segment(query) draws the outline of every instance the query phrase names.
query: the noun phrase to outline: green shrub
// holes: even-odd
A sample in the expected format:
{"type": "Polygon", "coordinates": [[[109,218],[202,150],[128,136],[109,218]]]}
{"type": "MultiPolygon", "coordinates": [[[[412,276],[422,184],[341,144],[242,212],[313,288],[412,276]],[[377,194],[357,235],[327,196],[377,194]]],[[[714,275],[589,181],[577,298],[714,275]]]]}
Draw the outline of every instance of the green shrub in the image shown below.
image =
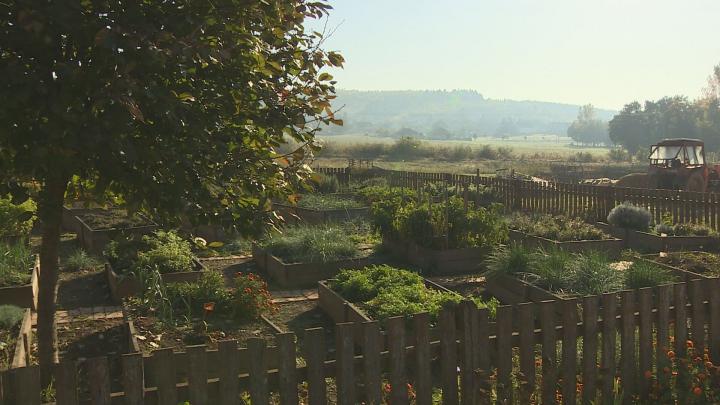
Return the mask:
{"type": "Polygon", "coordinates": [[[403,201],[414,201],[416,198],[416,193],[412,190],[408,188],[402,188],[392,187],[385,185],[373,185],[357,190],[357,194],[368,203],[371,204],[378,201],[397,199],[403,201]]]}
{"type": "Polygon", "coordinates": [[[645,208],[636,206],[626,202],[615,207],[611,210],[607,218],[609,224],[617,227],[639,231],[646,231],[649,229],[652,219],[651,213],[645,208]]]}
{"type": "Polygon", "coordinates": [[[35,257],[26,245],[19,243],[20,244],[8,245],[0,244],[0,287],[8,287],[12,286],[25,285],[29,283],[31,279],[31,270],[35,263],[35,257]]]}
{"type": "Polygon", "coordinates": [[[551,249],[537,249],[531,256],[531,262],[529,270],[535,277],[535,283],[544,288],[551,291],[569,291],[573,290],[572,281],[573,277],[570,271],[570,265],[574,258],[572,254],[561,249],[552,247],[551,249]]]}
{"type": "Polygon", "coordinates": [[[76,271],[93,269],[101,265],[98,260],[91,256],[85,251],[82,249],[78,249],[74,250],[66,260],[65,258],[63,269],[66,271],[74,272],[76,271]]]}
{"type": "Polygon", "coordinates": [[[359,208],[363,208],[364,205],[360,202],[352,198],[342,197],[334,195],[310,194],[302,194],[297,204],[298,207],[303,208],[317,210],[355,209],[359,208]]]}
{"type": "Polygon", "coordinates": [[[718,237],[718,232],[707,226],[703,224],[681,223],[673,226],[670,235],[679,236],[711,236],[718,237]]]}
{"type": "Polygon", "coordinates": [[[673,282],[676,279],[668,269],[645,261],[635,261],[625,272],[625,283],[628,288],[634,289],[648,287],[652,287],[673,282]]]}
{"type": "Polygon", "coordinates": [[[324,174],[325,173],[315,173],[312,177],[313,186],[314,190],[318,192],[323,194],[336,193],[340,191],[340,184],[337,176],[324,174]]]}
{"type": "Polygon", "coordinates": [[[36,205],[33,200],[28,200],[21,204],[13,204],[10,199],[0,198],[0,239],[14,237],[27,237],[32,229],[34,221],[34,214],[36,210],[36,205]]]}
{"type": "Polygon", "coordinates": [[[161,273],[193,271],[193,255],[190,243],[173,231],[157,231],[153,234],[140,237],[134,236],[118,241],[112,241],[106,248],[104,253],[116,272],[124,273],[128,271],[157,269],[161,273]]]}
{"type": "Polygon", "coordinates": [[[395,288],[399,286],[413,285],[417,286],[420,285],[424,286],[424,282],[422,277],[416,273],[410,271],[398,269],[387,265],[377,265],[373,266],[369,266],[361,270],[342,270],[338,274],[331,282],[331,287],[341,295],[351,302],[355,302],[368,301],[374,299],[383,288],[395,288]]]}
{"type": "Polygon", "coordinates": [[[674,235],[674,227],[665,223],[661,223],[656,225],[654,229],[655,233],[659,235],[663,234],[670,235],[674,235]]]}
{"type": "Polygon", "coordinates": [[[525,247],[520,244],[513,243],[508,246],[502,246],[494,250],[490,255],[486,262],[487,271],[486,273],[487,277],[493,277],[501,275],[510,275],[516,273],[525,273],[529,272],[531,260],[531,254],[525,247]]]}
{"type": "Polygon", "coordinates": [[[560,241],[601,240],[610,238],[609,236],[594,226],[578,218],[574,218],[561,215],[554,215],[540,214],[528,215],[520,213],[515,213],[510,217],[509,222],[510,228],[535,236],[560,241]]]}
{"type": "Polygon", "coordinates": [[[19,307],[11,305],[0,305],[0,329],[4,329],[7,330],[11,329],[21,322],[25,314],[25,310],[19,307]]]}
{"type": "Polygon", "coordinates": [[[287,262],[314,262],[323,263],[356,257],[360,253],[357,244],[345,227],[337,224],[326,224],[315,226],[300,224],[285,228],[281,233],[272,233],[257,243],[263,249],[287,262]]]}

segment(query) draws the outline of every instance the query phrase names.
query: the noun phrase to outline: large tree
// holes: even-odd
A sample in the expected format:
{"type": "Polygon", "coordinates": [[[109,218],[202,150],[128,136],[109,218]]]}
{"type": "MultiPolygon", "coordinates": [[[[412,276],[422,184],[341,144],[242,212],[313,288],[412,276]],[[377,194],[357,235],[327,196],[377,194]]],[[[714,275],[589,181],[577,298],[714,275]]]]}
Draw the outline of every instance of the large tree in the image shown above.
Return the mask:
{"type": "Polygon", "coordinates": [[[584,144],[604,144],[609,142],[607,123],[596,118],[595,109],[591,103],[580,107],[577,119],[571,124],[567,131],[568,136],[575,141],[584,144]]]}
{"type": "Polygon", "coordinates": [[[213,220],[230,219],[246,231],[255,230],[270,219],[270,199],[288,192],[288,185],[302,178],[308,167],[301,163],[304,149],[283,157],[274,151],[288,137],[302,145],[312,145],[317,125],[334,121],[330,107],[335,82],[322,66],[342,66],[343,60],[339,54],[320,50],[321,34],[307,32],[303,25],[307,18],[321,18],[330,7],[323,2],[300,0],[129,1],[111,0],[55,1],[15,0],[0,3],[0,173],[2,191],[21,201],[34,189],[39,206],[38,217],[42,225],[40,292],[38,315],[39,356],[44,383],[48,381],[55,346],[55,291],[58,275],[58,250],[62,204],[70,185],[82,185],[97,198],[110,193],[121,196],[129,207],[144,209],[169,224],[181,214],[213,220]]]}

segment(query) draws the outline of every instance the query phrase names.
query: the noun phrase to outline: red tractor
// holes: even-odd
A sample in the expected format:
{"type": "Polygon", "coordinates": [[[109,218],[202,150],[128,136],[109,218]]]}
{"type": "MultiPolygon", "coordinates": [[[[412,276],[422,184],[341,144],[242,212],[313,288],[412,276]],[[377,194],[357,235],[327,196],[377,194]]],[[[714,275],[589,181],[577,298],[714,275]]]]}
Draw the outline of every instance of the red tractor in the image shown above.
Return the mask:
{"type": "Polygon", "coordinates": [[[716,191],[720,190],[720,165],[710,165],[706,163],[703,141],[695,139],[680,139],[666,139],[652,146],[648,157],[650,162],[647,173],[638,173],[626,175],[618,180],[614,185],[622,187],[670,189],[700,192],[716,191]]]}

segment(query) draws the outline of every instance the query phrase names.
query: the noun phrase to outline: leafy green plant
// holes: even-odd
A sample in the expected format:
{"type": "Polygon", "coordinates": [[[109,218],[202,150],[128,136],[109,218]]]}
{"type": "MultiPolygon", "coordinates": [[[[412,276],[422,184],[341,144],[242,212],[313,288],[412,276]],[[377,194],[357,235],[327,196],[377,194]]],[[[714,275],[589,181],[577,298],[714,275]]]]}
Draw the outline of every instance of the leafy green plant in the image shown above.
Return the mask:
{"type": "Polygon", "coordinates": [[[24,318],[25,310],[19,307],[12,305],[0,305],[0,329],[10,330],[18,324],[24,318]]]}
{"type": "Polygon", "coordinates": [[[665,267],[658,266],[652,263],[640,260],[636,261],[625,270],[625,283],[628,288],[634,289],[648,287],[652,287],[673,282],[675,278],[671,272],[665,267]]]}
{"type": "Polygon", "coordinates": [[[110,262],[116,272],[123,273],[137,269],[156,269],[161,273],[193,271],[193,255],[190,243],[173,231],[157,231],[153,234],[140,237],[134,236],[109,243],[104,252],[105,256],[110,262]]]}
{"type": "Polygon", "coordinates": [[[510,228],[535,236],[560,241],[601,240],[610,238],[609,236],[594,226],[578,218],[574,218],[561,215],[533,214],[531,215],[520,213],[515,213],[508,219],[510,228]]]}
{"type": "MultiPolygon", "coordinates": [[[[449,303],[458,303],[465,298],[456,293],[443,292],[427,288],[422,277],[416,273],[406,270],[400,269],[385,265],[370,266],[360,270],[342,270],[336,278],[330,281],[330,287],[351,302],[362,303],[367,309],[370,315],[379,320],[394,316],[409,315],[421,312],[429,312],[432,317],[436,317],[442,307],[449,303]]],[[[489,308],[493,317],[498,304],[496,300],[483,301],[479,299],[472,300],[478,307],[489,308]]]]}
{"type": "Polygon", "coordinates": [[[559,248],[552,248],[550,249],[537,249],[531,256],[531,263],[528,272],[534,275],[534,282],[543,288],[553,291],[573,291],[572,282],[573,276],[570,272],[570,265],[574,258],[572,254],[559,248]]]}
{"type": "Polygon", "coordinates": [[[645,208],[633,205],[630,203],[626,202],[613,208],[608,215],[607,219],[609,224],[617,227],[640,231],[647,231],[649,228],[652,221],[652,214],[645,208]]]}
{"type": "Polygon", "coordinates": [[[673,226],[670,234],[676,236],[709,236],[718,237],[718,232],[704,224],[681,223],[673,226]]]}
{"type": "Polygon", "coordinates": [[[259,247],[287,262],[318,262],[322,263],[357,257],[361,252],[358,247],[357,239],[358,235],[348,232],[348,228],[339,224],[326,224],[315,226],[303,224],[286,227],[281,233],[279,232],[270,234],[258,242],[259,247]]]}
{"type": "Polygon", "coordinates": [[[13,204],[10,199],[0,198],[0,239],[14,237],[27,237],[31,231],[34,221],[34,214],[36,210],[36,205],[34,201],[30,199],[21,204],[13,204]]]}
{"type": "Polygon", "coordinates": [[[76,272],[74,271],[88,270],[93,269],[101,265],[101,264],[97,259],[90,255],[83,249],[77,249],[71,253],[64,262],[63,268],[65,271],[76,272]]]}
{"type": "Polygon", "coordinates": [[[624,277],[622,272],[611,266],[611,262],[607,256],[597,251],[591,251],[582,255],[575,255],[574,259],[570,263],[569,273],[571,277],[570,287],[571,291],[578,295],[596,295],[614,291],[622,290],[624,286],[624,277]]]}
{"type": "Polygon", "coordinates": [[[29,284],[31,277],[31,269],[33,268],[35,260],[34,256],[27,245],[20,243],[18,244],[8,245],[0,244],[0,287],[5,287],[29,284]]]}
{"type": "Polygon", "coordinates": [[[352,198],[338,196],[336,195],[310,194],[303,194],[298,201],[297,206],[303,208],[317,210],[355,209],[365,207],[362,203],[352,198]]]}

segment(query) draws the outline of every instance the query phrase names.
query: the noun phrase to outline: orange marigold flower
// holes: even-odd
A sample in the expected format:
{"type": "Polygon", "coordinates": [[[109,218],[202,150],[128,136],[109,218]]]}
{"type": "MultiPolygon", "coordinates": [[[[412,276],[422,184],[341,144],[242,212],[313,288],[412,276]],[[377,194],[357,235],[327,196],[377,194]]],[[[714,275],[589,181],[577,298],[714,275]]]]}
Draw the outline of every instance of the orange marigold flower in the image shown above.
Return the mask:
{"type": "Polygon", "coordinates": [[[674,351],[671,350],[667,352],[667,356],[672,359],[673,357],[674,359],[675,355],[674,351]]]}
{"type": "Polygon", "coordinates": [[[713,363],[709,361],[707,361],[705,362],[705,366],[707,369],[711,369],[713,367],[713,363]]]}
{"type": "Polygon", "coordinates": [[[694,348],[694,344],[693,341],[689,340],[688,339],[686,343],[688,348],[694,348]]]}
{"type": "Polygon", "coordinates": [[[702,389],[700,387],[696,386],[695,388],[694,386],[693,393],[694,395],[699,396],[702,394],[702,389]]]}
{"type": "Polygon", "coordinates": [[[702,362],[702,358],[698,356],[694,358],[694,362],[699,364],[700,363],[702,362]]]}
{"type": "Polygon", "coordinates": [[[652,372],[650,370],[646,370],[644,374],[645,379],[651,379],[652,377],[652,372]]]}
{"type": "Polygon", "coordinates": [[[208,302],[203,305],[203,309],[207,312],[213,312],[215,308],[215,303],[213,302],[208,302]]]}

